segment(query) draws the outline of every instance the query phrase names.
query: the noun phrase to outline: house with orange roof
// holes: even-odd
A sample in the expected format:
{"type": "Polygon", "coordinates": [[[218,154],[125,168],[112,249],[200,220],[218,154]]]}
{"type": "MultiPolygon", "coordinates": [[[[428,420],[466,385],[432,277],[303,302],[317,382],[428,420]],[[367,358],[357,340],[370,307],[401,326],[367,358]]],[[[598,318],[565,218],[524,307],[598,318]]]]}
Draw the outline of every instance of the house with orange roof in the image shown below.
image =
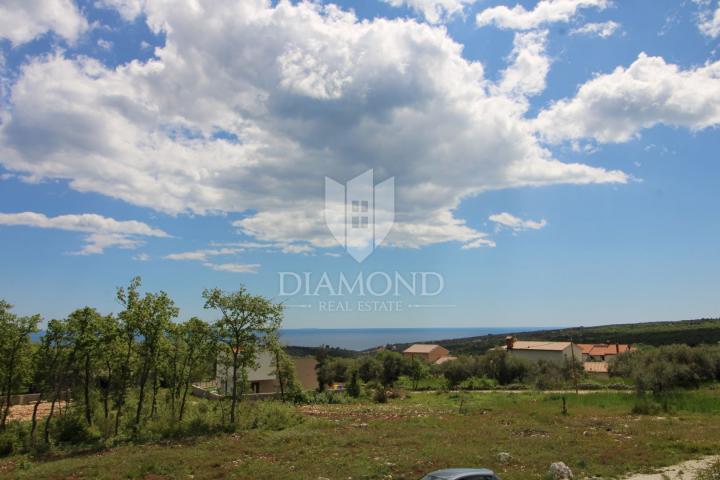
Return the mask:
{"type": "Polygon", "coordinates": [[[630,344],[608,343],[603,343],[601,344],[578,344],[578,346],[582,351],[582,358],[584,362],[611,362],[615,360],[618,355],[634,349],[630,344]]]}
{"type": "Polygon", "coordinates": [[[414,344],[403,351],[403,355],[407,358],[416,359],[420,359],[428,363],[442,363],[446,361],[454,359],[454,357],[450,357],[449,351],[440,345],[432,344],[414,344]]]}

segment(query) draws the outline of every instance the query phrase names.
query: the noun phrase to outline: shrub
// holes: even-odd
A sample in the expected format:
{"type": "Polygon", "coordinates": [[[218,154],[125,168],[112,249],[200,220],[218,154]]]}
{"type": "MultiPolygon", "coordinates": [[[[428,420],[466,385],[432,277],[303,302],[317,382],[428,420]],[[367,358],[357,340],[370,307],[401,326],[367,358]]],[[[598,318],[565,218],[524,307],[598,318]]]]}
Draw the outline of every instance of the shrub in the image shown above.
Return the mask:
{"type": "Polygon", "coordinates": [[[93,429],[87,426],[84,420],[78,416],[73,414],[66,414],[57,418],[54,422],[54,437],[57,442],[63,444],[81,444],[94,443],[99,437],[98,433],[93,429]]]}
{"type": "Polygon", "coordinates": [[[8,456],[14,453],[15,449],[15,442],[16,438],[14,432],[7,431],[0,434],[0,457],[8,456]]]}
{"type": "Polygon", "coordinates": [[[387,403],[387,393],[384,387],[383,386],[379,386],[375,388],[373,396],[373,400],[377,403],[387,403]]]}
{"type": "Polygon", "coordinates": [[[460,383],[459,387],[463,390],[488,390],[493,389],[497,387],[497,382],[496,380],[483,377],[472,377],[460,383]]]}
{"type": "Polygon", "coordinates": [[[258,402],[249,410],[248,427],[254,429],[277,431],[286,429],[302,423],[303,419],[292,407],[281,403],[273,402],[258,402]]]}

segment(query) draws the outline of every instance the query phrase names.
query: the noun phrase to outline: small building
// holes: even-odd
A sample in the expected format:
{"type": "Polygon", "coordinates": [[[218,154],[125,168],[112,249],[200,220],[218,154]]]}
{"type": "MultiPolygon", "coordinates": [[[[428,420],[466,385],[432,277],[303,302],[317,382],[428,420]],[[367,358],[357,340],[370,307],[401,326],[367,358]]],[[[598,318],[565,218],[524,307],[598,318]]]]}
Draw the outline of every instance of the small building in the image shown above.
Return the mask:
{"type": "Polygon", "coordinates": [[[583,363],[584,371],[588,374],[594,377],[599,378],[608,378],[609,366],[606,361],[588,361],[583,363]]]}
{"type": "Polygon", "coordinates": [[[431,344],[414,344],[403,351],[403,355],[407,358],[416,359],[420,359],[428,363],[438,363],[438,361],[449,356],[449,351],[439,345],[431,344]]]}
{"type": "MultiPolygon", "coordinates": [[[[270,351],[260,351],[255,360],[256,368],[247,368],[247,380],[251,390],[245,393],[263,394],[279,393],[279,383],[275,375],[274,356],[270,351]]],[[[295,367],[296,378],[304,390],[313,390],[318,388],[318,384],[315,369],[317,362],[314,357],[291,357],[295,367]]],[[[232,368],[218,362],[216,375],[218,389],[226,394],[230,394],[232,390],[232,368]]]]}
{"type": "Polygon", "coordinates": [[[618,355],[633,350],[633,346],[626,344],[612,343],[605,343],[601,344],[578,344],[578,346],[582,351],[583,362],[611,362],[615,360],[618,355]]]}
{"type": "Polygon", "coordinates": [[[541,360],[561,365],[574,360],[578,362],[582,361],[582,351],[577,345],[570,342],[532,341],[523,341],[517,340],[512,336],[506,337],[506,344],[499,349],[506,350],[514,356],[533,362],[537,362],[541,360]]]}

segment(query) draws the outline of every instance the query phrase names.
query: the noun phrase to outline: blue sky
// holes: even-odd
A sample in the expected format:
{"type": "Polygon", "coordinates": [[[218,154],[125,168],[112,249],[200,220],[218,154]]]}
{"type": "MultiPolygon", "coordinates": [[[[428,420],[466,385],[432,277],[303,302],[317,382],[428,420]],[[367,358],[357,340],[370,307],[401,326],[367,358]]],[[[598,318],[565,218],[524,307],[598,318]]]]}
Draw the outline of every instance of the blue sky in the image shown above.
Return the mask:
{"type": "Polygon", "coordinates": [[[285,327],[485,327],[582,325],[719,316],[720,140],[720,7],[715,0],[659,1],[553,0],[517,2],[458,0],[375,0],[305,3],[252,0],[179,2],[171,6],[154,0],[26,1],[1,1],[0,19],[0,295],[22,312],[58,318],[85,304],[117,313],[114,290],[139,274],[148,290],[167,290],[181,307],[181,317],[214,317],[202,309],[201,292],[206,287],[247,288],[287,303],[285,327]],[[332,237],[325,223],[325,176],[344,183],[372,168],[376,183],[395,177],[394,229],[368,258],[359,263],[332,237]],[[434,297],[388,296],[371,300],[402,302],[402,311],[358,311],[359,296],[280,296],[279,272],[310,273],[312,278],[436,271],[444,280],[443,292],[434,297]],[[353,311],[326,312],[319,303],[345,300],[353,311]]]}

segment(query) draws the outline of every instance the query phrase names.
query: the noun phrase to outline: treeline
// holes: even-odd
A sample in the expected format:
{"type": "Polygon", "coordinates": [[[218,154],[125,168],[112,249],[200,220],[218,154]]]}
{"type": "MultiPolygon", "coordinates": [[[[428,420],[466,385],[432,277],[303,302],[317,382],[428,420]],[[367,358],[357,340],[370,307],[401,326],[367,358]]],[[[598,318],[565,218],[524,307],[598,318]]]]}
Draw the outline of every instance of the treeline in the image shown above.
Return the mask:
{"type": "Polygon", "coordinates": [[[627,352],[619,356],[617,360],[610,365],[610,375],[630,379],[639,393],[651,393],[656,396],[671,392],[676,389],[688,389],[697,388],[710,382],[720,381],[720,346],[711,346],[707,345],[692,347],[685,345],[670,345],[654,348],[648,348],[627,352]]]}
{"type": "MultiPolygon", "coordinates": [[[[720,319],[698,319],[667,322],[659,322],[607,325],[590,327],[580,327],[513,333],[517,337],[525,340],[564,341],[571,339],[576,343],[604,343],[641,344],[655,346],[682,344],[693,346],[708,344],[717,344],[720,340],[720,319]]],[[[490,349],[503,344],[506,334],[492,334],[483,336],[457,339],[433,341],[456,354],[473,354],[484,353],[490,349]]],[[[391,349],[401,351],[410,344],[389,345],[391,349]]]]}
{"type": "Polygon", "coordinates": [[[202,295],[207,309],[217,312],[219,319],[211,324],[194,317],[178,323],[179,309],[166,292],[140,293],[141,279],[136,277],[126,288],[117,288],[117,299],[123,309],[116,315],[102,315],[92,307],[79,308],[64,319],[50,320],[38,342],[30,342],[42,322],[40,316],[17,316],[9,303],[0,300],[0,434],[6,434],[10,427],[11,395],[23,393],[40,394],[35,401],[29,426],[13,426],[17,439],[8,434],[0,440],[0,451],[9,449],[8,442],[19,442],[31,449],[62,442],[81,443],[89,439],[138,438],[146,434],[148,424],[156,424],[161,420],[167,428],[178,429],[185,423],[192,383],[214,378],[217,362],[223,362],[233,378],[229,406],[220,401],[219,423],[232,428],[237,422],[238,403],[247,382],[247,370],[253,367],[259,350],[264,349],[274,352],[274,367],[283,391],[291,395],[298,389],[292,362],[280,345],[277,335],[283,316],[282,306],[248,292],[243,288],[235,292],[224,292],[218,289],[205,290],[202,295]],[[49,415],[39,415],[39,408],[49,404],[49,415]]]}
{"type": "Polygon", "coordinates": [[[363,392],[375,395],[401,385],[413,390],[432,388],[440,390],[461,388],[474,389],[484,389],[497,387],[550,389],[570,386],[575,381],[581,381],[586,375],[580,362],[559,365],[542,361],[536,363],[517,358],[503,350],[493,350],[481,355],[468,355],[437,365],[428,363],[420,359],[405,357],[400,353],[387,350],[383,350],[376,353],[364,355],[358,358],[338,358],[318,356],[319,362],[317,368],[318,382],[321,390],[335,383],[342,383],[350,396],[358,396],[363,392]]]}
{"type": "Polygon", "coordinates": [[[320,353],[317,374],[321,390],[336,383],[342,383],[350,396],[379,395],[398,386],[412,390],[447,389],[481,390],[490,389],[535,389],[539,390],[612,388],[621,389],[635,388],[639,394],[649,393],[658,396],[681,389],[697,388],[710,383],[720,381],[720,346],[703,345],[694,347],[683,345],[670,345],[659,347],[645,347],[619,355],[610,365],[609,378],[600,379],[585,372],[581,362],[565,362],[561,364],[544,361],[532,362],[516,357],[504,350],[491,350],[481,355],[465,355],[438,365],[432,365],[418,359],[408,358],[397,352],[386,350],[356,358],[336,358],[320,353]]]}

